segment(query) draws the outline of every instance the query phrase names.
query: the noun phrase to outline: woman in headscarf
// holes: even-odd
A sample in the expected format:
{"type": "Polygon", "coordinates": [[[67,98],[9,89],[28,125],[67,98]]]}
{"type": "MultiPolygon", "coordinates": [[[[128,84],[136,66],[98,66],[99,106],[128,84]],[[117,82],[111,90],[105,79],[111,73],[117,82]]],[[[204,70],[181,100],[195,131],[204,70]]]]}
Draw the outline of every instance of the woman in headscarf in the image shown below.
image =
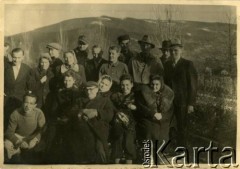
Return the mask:
{"type": "Polygon", "coordinates": [[[107,75],[102,75],[99,79],[98,83],[99,87],[99,91],[98,93],[100,96],[110,98],[110,97],[112,93],[111,89],[113,82],[111,76],[107,75]]]}
{"type": "Polygon", "coordinates": [[[71,50],[64,53],[64,63],[56,68],[56,76],[58,76],[59,84],[60,89],[63,86],[62,81],[63,77],[62,75],[68,71],[71,70],[77,73],[78,76],[76,76],[76,83],[77,87],[79,87],[84,83],[86,82],[85,70],[83,66],[79,64],[78,63],[76,57],[76,56],[73,50],[71,50]]]}
{"type": "Polygon", "coordinates": [[[50,67],[50,65],[52,61],[50,55],[47,53],[43,53],[45,54],[42,54],[39,60],[39,64],[37,68],[33,69],[30,74],[30,79],[28,83],[29,83],[29,89],[35,93],[36,93],[37,97],[38,97],[37,102],[37,107],[42,108],[45,103],[46,98],[50,90],[49,82],[50,84],[52,79],[54,75],[50,67]]]}
{"type": "Polygon", "coordinates": [[[173,105],[172,103],[174,98],[174,94],[172,90],[168,86],[164,84],[163,77],[158,75],[154,75],[150,77],[150,85],[142,86],[140,90],[136,94],[136,101],[138,117],[137,125],[138,131],[137,135],[139,140],[152,140],[155,146],[155,141],[159,140],[161,144],[163,140],[168,141],[169,137],[169,131],[172,119],[173,119],[173,105]]]}

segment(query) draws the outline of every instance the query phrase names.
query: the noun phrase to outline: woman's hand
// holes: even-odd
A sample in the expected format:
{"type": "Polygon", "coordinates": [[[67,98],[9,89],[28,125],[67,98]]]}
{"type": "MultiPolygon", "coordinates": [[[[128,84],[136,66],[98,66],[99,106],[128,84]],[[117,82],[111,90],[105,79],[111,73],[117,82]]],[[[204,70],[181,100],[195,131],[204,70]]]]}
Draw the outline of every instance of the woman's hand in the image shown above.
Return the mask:
{"type": "Polygon", "coordinates": [[[162,118],[162,114],[160,113],[155,113],[154,116],[157,120],[161,120],[162,118]]]}

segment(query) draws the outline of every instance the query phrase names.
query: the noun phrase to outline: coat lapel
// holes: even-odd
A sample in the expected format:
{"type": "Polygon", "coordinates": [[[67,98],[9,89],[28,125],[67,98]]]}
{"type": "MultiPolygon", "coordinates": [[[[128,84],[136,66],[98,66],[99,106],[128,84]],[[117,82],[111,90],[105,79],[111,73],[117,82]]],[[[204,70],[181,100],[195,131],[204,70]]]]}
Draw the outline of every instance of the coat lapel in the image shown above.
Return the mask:
{"type": "Polygon", "coordinates": [[[24,67],[22,63],[18,74],[18,75],[16,79],[16,82],[20,80],[21,80],[22,76],[24,73],[24,67]]]}

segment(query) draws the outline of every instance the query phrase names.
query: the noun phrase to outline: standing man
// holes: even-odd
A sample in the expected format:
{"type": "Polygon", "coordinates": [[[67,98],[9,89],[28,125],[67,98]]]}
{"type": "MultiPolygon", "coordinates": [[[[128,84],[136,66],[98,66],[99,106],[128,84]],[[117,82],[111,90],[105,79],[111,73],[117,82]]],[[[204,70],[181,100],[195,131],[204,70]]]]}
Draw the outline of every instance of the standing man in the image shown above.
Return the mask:
{"type": "Polygon", "coordinates": [[[78,39],[78,47],[75,48],[74,51],[76,55],[78,63],[79,64],[83,65],[85,69],[86,66],[86,64],[88,57],[88,47],[89,45],[86,37],[84,36],[86,35],[80,35],[78,39]]]}
{"type": "Polygon", "coordinates": [[[174,91],[175,97],[173,102],[174,106],[174,111],[176,118],[177,122],[178,140],[178,146],[186,146],[186,135],[185,137],[186,132],[186,128],[188,123],[186,120],[186,116],[188,113],[192,113],[194,110],[194,105],[196,100],[197,88],[197,73],[192,61],[187,60],[183,58],[182,59],[183,51],[183,46],[180,40],[176,39],[175,38],[172,42],[170,51],[171,55],[171,59],[165,63],[165,83],[174,91]]]}
{"type": "Polygon", "coordinates": [[[99,73],[99,77],[106,74],[110,76],[111,76],[112,80],[113,80],[113,84],[112,88],[113,90],[117,89],[119,84],[120,84],[120,77],[124,74],[128,74],[128,69],[126,64],[119,61],[118,60],[118,59],[120,55],[120,47],[116,46],[111,46],[109,49],[109,63],[106,63],[101,66],[99,73]]]}
{"type": "Polygon", "coordinates": [[[9,66],[5,68],[4,75],[4,90],[5,98],[4,103],[5,101],[4,110],[4,114],[5,126],[9,116],[17,107],[20,107],[22,103],[22,99],[28,88],[27,82],[29,81],[30,75],[30,67],[23,63],[22,63],[24,56],[24,51],[20,48],[16,48],[12,50],[12,61],[10,65],[9,63],[9,66]]]}
{"type": "Polygon", "coordinates": [[[56,43],[49,43],[46,47],[48,48],[50,56],[51,56],[52,62],[51,67],[54,74],[56,74],[56,67],[58,67],[58,66],[63,64],[62,60],[60,58],[62,47],[60,44],[56,43]]]}
{"type": "Polygon", "coordinates": [[[129,63],[130,59],[134,57],[136,54],[130,50],[129,46],[130,44],[130,39],[129,35],[125,34],[127,35],[122,35],[118,37],[118,42],[121,48],[121,54],[118,60],[126,64],[127,66],[129,63]]]}
{"type": "Polygon", "coordinates": [[[170,56],[170,52],[171,40],[164,40],[162,43],[162,47],[158,49],[160,49],[162,53],[162,54],[161,58],[160,58],[163,65],[165,65],[166,61],[168,60],[170,56]]]}
{"type": "Polygon", "coordinates": [[[129,71],[133,78],[135,85],[148,84],[149,84],[150,80],[150,75],[163,75],[163,66],[160,60],[153,55],[152,56],[151,51],[155,46],[151,41],[149,36],[148,35],[144,35],[142,39],[138,41],[142,51],[135,57],[131,59],[128,66],[129,66],[129,71]]]}
{"type": "Polygon", "coordinates": [[[92,52],[93,58],[87,61],[85,69],[86,75],[87,82],[88,81],[93,81],[97,82],[99,78],[99,73],[100,67],[104,64],[109,62],[103,58],[102,59],[103,52],[101,47],[97,45],[94,45],[92,48],[92,52]]]}

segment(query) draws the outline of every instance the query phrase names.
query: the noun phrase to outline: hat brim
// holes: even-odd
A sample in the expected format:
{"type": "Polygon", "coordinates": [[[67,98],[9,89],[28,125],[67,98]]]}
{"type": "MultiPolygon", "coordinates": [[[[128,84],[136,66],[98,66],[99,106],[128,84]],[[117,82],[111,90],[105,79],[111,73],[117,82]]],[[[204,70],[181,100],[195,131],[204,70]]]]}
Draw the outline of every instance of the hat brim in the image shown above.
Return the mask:
{"type": "Polygon", "coordinates": [[[47,44],[46,48],[51,49],[61,50],[61,49],[48,45],[47,44]]]}
{"type": "Polygon", "coordinates": [[[88,42],[83,40],[78,40],[78,44],[79,42],[83,42],[85,45],[89,43],[88,42]]]}
{"type": "Polygon", "coordinates": [[[175,45],[171,45],[170,48],[179,47],[183,48],[183,45],[179,44],[173,44],[175,45]]]}
{"type": "Polygon", "coordinates": [[[143,44],[143,43],[151,45],[151,48],[155,48],[155,45],[151,43],[145,41],[139,40],[138,42],[139,44],[143,44]]]}

